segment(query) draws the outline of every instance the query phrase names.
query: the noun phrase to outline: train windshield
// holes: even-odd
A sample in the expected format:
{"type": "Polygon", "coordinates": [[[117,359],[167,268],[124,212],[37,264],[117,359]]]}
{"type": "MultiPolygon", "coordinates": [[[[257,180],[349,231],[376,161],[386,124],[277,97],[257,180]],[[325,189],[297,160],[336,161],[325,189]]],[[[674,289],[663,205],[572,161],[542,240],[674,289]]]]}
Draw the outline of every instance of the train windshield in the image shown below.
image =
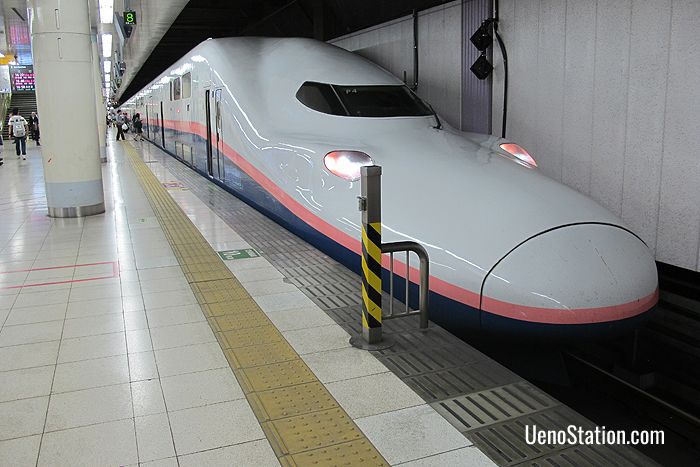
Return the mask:
{"type": "Polygon", "coordinates": [[[344,86],[310,82],[305,82],[296,94],[297,99],[305,105],[317,111],[333,115],[360,117],[391,117],[424,116],[433,114],[427,105],[405,86],[399,85],[355,86],[344,86]]]}

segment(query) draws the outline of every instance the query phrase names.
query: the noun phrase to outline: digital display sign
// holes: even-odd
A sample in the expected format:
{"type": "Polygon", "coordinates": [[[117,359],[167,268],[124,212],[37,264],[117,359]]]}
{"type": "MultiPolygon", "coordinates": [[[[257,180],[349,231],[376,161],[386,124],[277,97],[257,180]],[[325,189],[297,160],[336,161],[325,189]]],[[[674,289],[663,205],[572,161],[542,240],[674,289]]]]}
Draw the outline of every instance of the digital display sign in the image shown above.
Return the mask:
{"type": "Polygon", "coordinates": [[[12,65],[9,67],[10,75],[10,80],[12,92],[18,92],[35,91],[35,79],[32,65],[12,65]]]}
{"type": "Polygon", "coordinates": [[[134,11],[125,11],[123,15],[125,25],[135,25],[136,23],[136,12],[134,11]]]}

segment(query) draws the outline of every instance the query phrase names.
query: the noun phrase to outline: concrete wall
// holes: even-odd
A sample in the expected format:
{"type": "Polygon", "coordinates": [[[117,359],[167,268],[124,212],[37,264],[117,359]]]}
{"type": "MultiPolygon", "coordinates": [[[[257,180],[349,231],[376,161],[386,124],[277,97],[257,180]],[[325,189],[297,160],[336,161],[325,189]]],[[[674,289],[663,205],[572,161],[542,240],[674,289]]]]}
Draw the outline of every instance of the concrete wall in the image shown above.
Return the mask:
{"type": "MultiPolygon", "coordinates": [[[[620,216],[655,252],[658,260],[693,270],[700,270],[700,39],[700,0],[501,0],[501,31],[507,46],[510,70],[508,121],[508,138],[520,143],[532,153],[545,173],[591,196],[620,216]]],[[[503,73],[499,53],[494,50],[495,69],[493,87],[493,133],[500,133],[503,73]]]]}
{"type": "MultiPolygon", "coordinates": [[[[461,128],[462,112],[462,1],[455,1],[438,7],[420,12],[418,24],[419,60],[419,80],[418,95],[431,103],[437,112],[448,122],[457,128],[461,128]]],[[[413,20],[411,16],[402,18],[329,41],[338,46],[357,53],[377,63],[401,79],[406,74],[407,85],[413,84],[413,20]]]]}

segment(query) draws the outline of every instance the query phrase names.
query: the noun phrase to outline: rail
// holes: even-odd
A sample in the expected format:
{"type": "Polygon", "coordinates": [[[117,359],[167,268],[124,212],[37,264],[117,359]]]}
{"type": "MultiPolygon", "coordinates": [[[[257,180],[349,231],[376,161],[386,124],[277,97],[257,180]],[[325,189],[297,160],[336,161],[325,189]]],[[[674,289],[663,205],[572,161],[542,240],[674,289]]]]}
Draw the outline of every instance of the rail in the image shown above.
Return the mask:
{"type": "Polygon", "coordinates": [[[383,254],[389,253],[390,259],[389,286],[390,303],[389,301],[389,313],[383,316],[384,319],[392,319],[416,315],[420,315],[420,328],[424,329],[428,327],[429,317],[428,311],[429,303],[429,261],[428,254],[424,247],[417,242],[408,241],[384,243],[380,246],[383,254]],[[394,253],[406,252],[405,265],[406,263],[405,294],[404,300],[405,307],[402,313],[394,313],[394,253]],[[419,310],[410,310],[409,304],[410,280],[410,252],[415,253],[418,257],[420,262],[419,277],[419,310]]]}

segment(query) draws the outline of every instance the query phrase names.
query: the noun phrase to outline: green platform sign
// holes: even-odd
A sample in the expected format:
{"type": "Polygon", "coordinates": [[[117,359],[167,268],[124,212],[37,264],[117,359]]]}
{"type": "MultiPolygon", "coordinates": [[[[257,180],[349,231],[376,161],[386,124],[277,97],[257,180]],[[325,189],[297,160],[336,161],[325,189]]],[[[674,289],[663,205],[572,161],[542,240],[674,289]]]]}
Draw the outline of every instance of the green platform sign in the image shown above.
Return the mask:
{"type": "Polygon", "coordinates": [[[218,254],[223,261],[233,260],[253,258],[261,256],[253,249],[243,249],[241,250],[235,250],[219,251],[218,254]]]}
{"type": "Polygon", "coordinates": [[[123,14],[124,21],[125,25],[135,25],[136,23],[136,12],[134,11],[125,11],[123,14]]]}

